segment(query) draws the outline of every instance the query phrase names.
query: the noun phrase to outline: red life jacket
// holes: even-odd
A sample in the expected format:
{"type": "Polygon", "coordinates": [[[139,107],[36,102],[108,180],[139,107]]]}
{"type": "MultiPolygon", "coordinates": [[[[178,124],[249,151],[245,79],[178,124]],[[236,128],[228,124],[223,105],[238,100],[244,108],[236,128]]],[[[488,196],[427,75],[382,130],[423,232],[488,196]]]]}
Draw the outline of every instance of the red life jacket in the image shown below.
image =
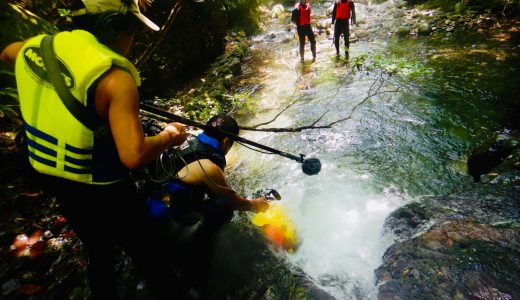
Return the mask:
{"type": "Polygon", "coordinates": [[[344,4],[341,0],[337,2],[336,11],[336,19],[348,19],[351,17],[350,4],[350,0],[347,0],[344,4]]]}
{"type": "Polygon", "coordinates": [[[306,25],[311,23],[311,7],[308,3],[306,7],[303,7],[301,4],[297,4],[299,5],[300,15],[298,25],[306,25]]]}

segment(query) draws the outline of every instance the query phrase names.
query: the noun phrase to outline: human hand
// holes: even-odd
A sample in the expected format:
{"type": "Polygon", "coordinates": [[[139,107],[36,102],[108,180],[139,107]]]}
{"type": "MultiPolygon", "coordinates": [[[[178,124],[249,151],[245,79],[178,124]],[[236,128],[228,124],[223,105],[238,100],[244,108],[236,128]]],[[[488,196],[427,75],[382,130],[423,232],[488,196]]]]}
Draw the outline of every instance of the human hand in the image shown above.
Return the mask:
{"type": "Polygon", "coordinates": [[[265,197],[260,197],[258,198],[252,199],[250,200],[251,204],[251,211],[256,212],[265,212],[269,208],[269,204],[267,198],[265,197]]]}
{"type": "Polygon", "coordinates": [[[168,133],[171,139],[171,145],[173,145],[177,146],[183,144],[187,137],[186,127],[183,124],[175,122],[174,123],[170,123],[162,130],[168,133]]]}

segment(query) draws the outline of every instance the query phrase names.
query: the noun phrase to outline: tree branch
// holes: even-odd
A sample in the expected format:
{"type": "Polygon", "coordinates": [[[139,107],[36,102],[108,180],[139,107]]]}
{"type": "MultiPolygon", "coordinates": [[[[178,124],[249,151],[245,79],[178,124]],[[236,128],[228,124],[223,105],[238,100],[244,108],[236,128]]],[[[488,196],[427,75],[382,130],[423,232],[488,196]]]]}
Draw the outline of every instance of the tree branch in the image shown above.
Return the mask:
{"type": "Polygon", "coordinates": [[[136,61],[135,64],[136,68],[138,68],[145,63],[151,54],[155,49],[162,41],[166,33],[169,29],[173,23],[178,13],[181,9],[183,5],[182,0],[178,0],[174,5],[166,22],[160,30],[150,45],[143,52],[136,61]]]}
{"type": "Polygon", "coordinates": [[[314,121],[309,125],[302,126],[296,127],[274,128],[259,128],[251,126],[240,126],[240,129],[245,130],[251,131],[274,132],[278,133],[283,132],[300,132],[305,130],[314,129],[328,129],[339,123],[349,120],[358,108],[365,103],[370,99],[375,96],[387,93],[394,93],[399,91],[399,87],[395,90],[380,91],[385,81],[383,79],[383,72],[381,72],[376,80],[374,81],[369,89],[369,94],[352,108],[348,116],[339,119],[323,125],[317,125],[329,111],[329,109],[322,114],[314,121]],[[374,92],[374,87],[377,82],[379,82],[377,87],[374,92]]]}

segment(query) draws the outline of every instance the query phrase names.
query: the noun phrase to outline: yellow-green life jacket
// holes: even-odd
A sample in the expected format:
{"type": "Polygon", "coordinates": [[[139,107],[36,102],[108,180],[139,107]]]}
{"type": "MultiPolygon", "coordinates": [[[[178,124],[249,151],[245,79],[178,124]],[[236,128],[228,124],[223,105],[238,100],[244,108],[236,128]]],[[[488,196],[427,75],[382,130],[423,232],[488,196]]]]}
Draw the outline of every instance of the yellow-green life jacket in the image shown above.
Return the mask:
{"type": "MultiPolygon", "coordinates": [[[[128,170],[121,164],[113,138],[109,133],[99,137],[77,120],[66,108],[56,93],[45,70],[40,51],[40,43],[44,35],[39,35],[27,41],[17,57],[15,69],[18,91],[27,139],[30,163],[40,173],[89,184],[107,184],[119,181],[128,175],[128,170]]],[[[54,40],[54,47],[65,83],[74,97],[95,114],[93,96],[96,82],[111,67],[116,66],[130,73],[139,87],[140,83],[139,74],[131,62],[102,44],[89,32],[81,30],[58,33],[54,40]]]]}

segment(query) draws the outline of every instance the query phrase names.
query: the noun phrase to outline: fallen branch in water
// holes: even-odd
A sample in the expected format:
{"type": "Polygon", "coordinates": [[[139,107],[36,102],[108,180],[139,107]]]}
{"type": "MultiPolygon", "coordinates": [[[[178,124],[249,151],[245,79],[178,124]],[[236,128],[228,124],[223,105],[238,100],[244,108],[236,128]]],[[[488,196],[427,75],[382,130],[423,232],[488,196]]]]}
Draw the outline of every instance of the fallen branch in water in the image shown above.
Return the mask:
{"type": "MultiPolygon", "coordinates": [[[[272,122],[290,107],[302,99],[302,97],[291,103],[283,109],[270,121],[250,126],[240,126],[240,130],[271,132],[299,132],[312,129],[328,129],[339,123],[349,120],[358,108],[372,98],[386,93],[394,93],[399,91],[400,89],[380,91],[385,82],[383,77],[384,73],[382,70],[378,77],[371,85],[368,91],[369,94],[352,108],[350,112],[347,116],[322,125],[317,124],[331,111],[327,109],[315,120],[311,124],[297,127],[269,128],[257,128],[260,126],[268,124],[272,122]]],[[[325,106],[325,108],[330,104],[337,95],[346,77],[354,72],[353,71],[346,75],[343,80],[334,96],[331,98],[325,106]]]]}

